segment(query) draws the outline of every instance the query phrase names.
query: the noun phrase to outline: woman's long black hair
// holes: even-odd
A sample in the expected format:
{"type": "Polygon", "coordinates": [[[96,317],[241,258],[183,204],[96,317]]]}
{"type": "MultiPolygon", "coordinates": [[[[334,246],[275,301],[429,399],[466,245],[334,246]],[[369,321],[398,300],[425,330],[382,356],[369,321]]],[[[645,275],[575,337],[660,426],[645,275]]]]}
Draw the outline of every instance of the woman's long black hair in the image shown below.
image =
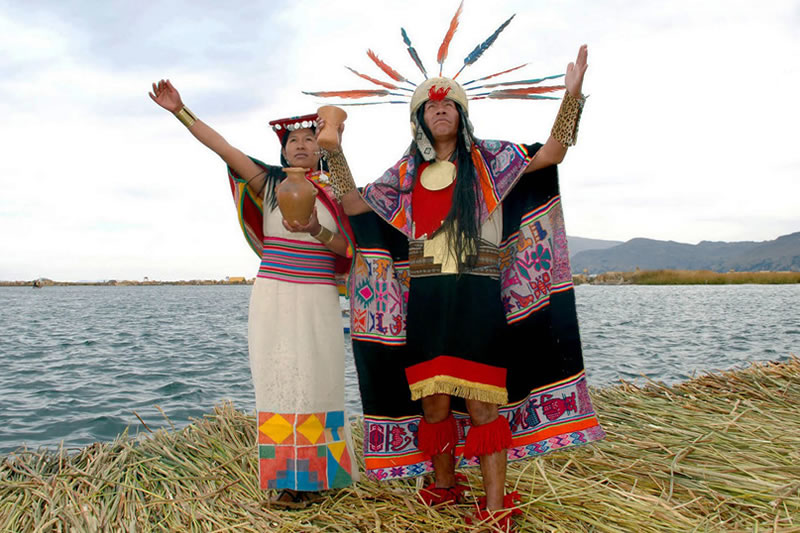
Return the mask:
{"type": "MultiPolygon", "coordinates": [[[[463,133],[467,118],[460,104],[454,102],[459,114],[459,119],[456,149],[454,153],[457,172],[451,207],[442,226],[436,233],[443,231],[447,232],[448,242],[450,250],[458,260],[459,272],[463,271],[464,266],[471,268],[475,266],[477,259],[478,245],[480,240],[479,213],[477,202],[477,192],[478,182],[477,173],[471,156],[471,152],[466,143],[463,133]]],[[[424,105],[417,110],[416,115],[418,123],[428,138],[433,141],[433,135],[424,120],[424,105]]],[[[416,170],[424,160],[412,142],[416,170]]],[[[414,179],[419,179],[419,174],[414,179]]]]}
{"type": "MultiPolygon", "coordinates": [[[[277,208],[277,198],[275,194],[275,187],[287,177],[284,171],[280,168],[269,166],[266,171],[264,181],[261,188],[258,193],[259,197],[264,197],[271,209],[277,208]]],[[[289,132],[281,138],[281,144],[280,163],[283,168],[291,166],[284,156],[284,150],[288,142],[289,132]]],[[[328,172],[328,168],[327,161],[321,157],[319,164],[319,169],[328,172]]],[[[311,125],[311,131],[315,133],[316,127],[311,125]]]]}

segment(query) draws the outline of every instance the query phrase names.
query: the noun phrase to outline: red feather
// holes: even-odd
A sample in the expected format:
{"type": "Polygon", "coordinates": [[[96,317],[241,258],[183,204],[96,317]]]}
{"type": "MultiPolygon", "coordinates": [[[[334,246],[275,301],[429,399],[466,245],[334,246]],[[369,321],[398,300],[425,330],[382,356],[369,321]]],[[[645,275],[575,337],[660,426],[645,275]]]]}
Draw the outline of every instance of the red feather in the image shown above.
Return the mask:
{"type": "Polygon", "coordinates": [[[387,90],[346,90],[342,91],[332,91],[310,92],[303,92],[311,96],[324,97],[359,98],[374,96],[386,96],[392,94],[387,90]]]}
{"type": "Polygon", "coordinates": [[[356,75],[373,83],[380,86],[384,87],[388,89],[400,89],[397,86],[371,77],[367,75],[358,72],[351,68],[346,66],[346,68],[356,75]]]}
{"type": "Polygon", "coordinates": [[[367,51],[367,54],[374,63],[390,77],[396,81],[401,82],[405,82],[408,80],[400,74],[378,58],[378,57],[371,49],[367,51]]]}
{"type": "Polygon", "coordinates": [[[457,29],[459,22],[459,17],[462,11],[463,4],[463,0],[462,0],[455,14],[451,20],[449,28],[438,51],[437,57],[437,61],[440,65],[440,76],[441,74],[443,63],[447,57],[449,45],[457,29]]]}
{"type": "Polygon", "coordinates": [[[540,94],[553,92],[565,89],[566,86],[560,85],[558,86],[542,86],[522,88],[498,90],[493,91],[487,96],[493,97],[497,97],[530,94],[540,94]]]}

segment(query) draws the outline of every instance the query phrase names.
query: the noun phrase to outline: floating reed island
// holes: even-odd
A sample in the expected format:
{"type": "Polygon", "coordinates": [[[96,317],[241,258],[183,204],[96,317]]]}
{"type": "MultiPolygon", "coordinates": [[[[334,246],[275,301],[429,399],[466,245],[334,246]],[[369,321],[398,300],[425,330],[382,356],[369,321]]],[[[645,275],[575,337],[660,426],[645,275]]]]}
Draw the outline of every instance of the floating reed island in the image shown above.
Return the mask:
{"type": "Polygon", "coordinates": [[[613,271],[595,275],[579,274],[573,275],[573,282],[577,285],[581,284],[614,285],[632,284],[639,285],[717,285],[740,284],[800,284],[800,272],[787,271],[781,272],[762,271],[758,272],[727,272],[723,273],[706,270],[638,270],[632,271],[613,271]]]}
{"type": "MultiPolygon", "coordinates": [[[[522,495],[522,516],[516,518],[520,531],[674,532],[701,531],[800,531],[800,359],[794,356],[782,363],[756,364],[746,369],[705,375],[671,387],[654,382],[640,387],[627,383],[591,392],[608,437],[604,442],[509,465],[508,486],[522,495]]],[[[268,495],[257,488],[254,418],[225,405],[181,430],[160,430],[143,438],[121,437],[110,443],[92,445],[75,454],[21,451],[5,458],[0,465],[0,531],[128,531],[347,532],[354,531],[397,532],[478,531],[463,524],[474,504],[445,508],[427,508],[416,496],[419,481],[379,483],[367,480],[349,488],[330,493],[322,502],[301,510],[282,510],[270,506],[268,495]]],[[[467,475],[474,490],[471,499],[481,495],[477,470],[470,470],[467,475]]]]}

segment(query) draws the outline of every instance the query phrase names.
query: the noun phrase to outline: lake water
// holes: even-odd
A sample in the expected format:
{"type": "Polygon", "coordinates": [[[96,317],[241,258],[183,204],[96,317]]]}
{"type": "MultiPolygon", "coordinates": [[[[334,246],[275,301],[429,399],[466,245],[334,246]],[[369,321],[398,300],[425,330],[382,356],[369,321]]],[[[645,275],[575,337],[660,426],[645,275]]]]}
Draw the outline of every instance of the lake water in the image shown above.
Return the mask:
{"type": "MultiPolygon", "coordinates": [[[[0,288],[0,453],[7,453],[25,445],[31,448],[80,447],[96,441],[110,441],[128,426],[133,434],[143,430],[136,413],[152,428],[169,426],[158,406],[177,427],[210,412],[214,404],[229,398],[240,409],[250,412],[255,408],[247,352],[247,309],[250,286],[142,286],[138,287],[94,287],[0,288]]],[[[611,386],[621,379],[644,382],[642,375],[671,384],[707,371],[746,366],[750,361],[787,360],[790,354],[800,354],[800,285],[680,286],[582,286],[576,289],[586,368],[591,386],[611,386]]],[[[356,375],[347,338],[346,399],[350,412],[360,412],[356,375]]]]}

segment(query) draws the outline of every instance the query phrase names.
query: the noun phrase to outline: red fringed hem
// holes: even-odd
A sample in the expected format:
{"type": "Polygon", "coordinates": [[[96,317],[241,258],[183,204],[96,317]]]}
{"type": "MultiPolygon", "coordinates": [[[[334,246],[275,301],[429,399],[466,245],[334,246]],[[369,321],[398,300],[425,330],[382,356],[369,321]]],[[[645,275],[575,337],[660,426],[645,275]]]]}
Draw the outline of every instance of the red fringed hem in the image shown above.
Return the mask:
{"type": "Polygon", "coordinates": [[[440,422],[436,423],[427,423],[423,417],[420,421],[418,432],[418,449],[430,457],[444,453],[454,453],[455,447],[458,440],[458,434],[457,423],[451,413],[447,418],[440,422]]]}
{"type": "Polygon", "coordinates": [[[498,416],[495,420],[489,423],[477,426],[473,425],[467,434],[464,449],[464,457],[468,458],[478,456],[478,457],[491,454],[511,447],[512,437],[510,427],[507,420],[503,416],[498,416]]]}

